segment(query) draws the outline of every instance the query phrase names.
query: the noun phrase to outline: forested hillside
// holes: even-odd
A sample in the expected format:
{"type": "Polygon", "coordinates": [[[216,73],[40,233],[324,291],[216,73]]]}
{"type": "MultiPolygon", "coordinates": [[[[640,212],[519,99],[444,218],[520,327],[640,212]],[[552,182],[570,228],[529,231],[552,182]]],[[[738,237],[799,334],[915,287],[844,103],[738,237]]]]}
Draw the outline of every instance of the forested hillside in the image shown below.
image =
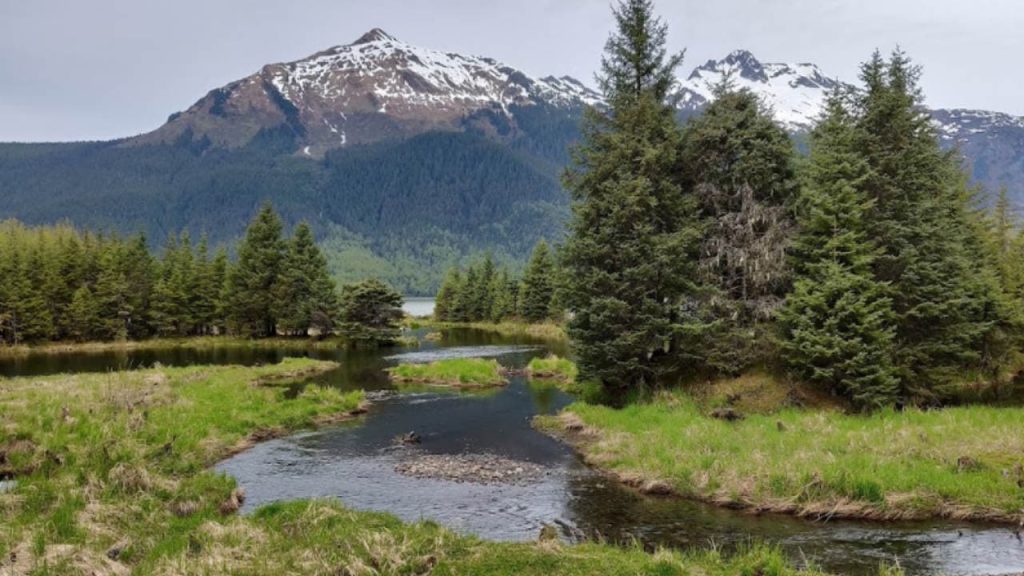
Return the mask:
{"type": "Polygon", "coordinates": [[[568,212],[558,181],[558,171],[575,128],[575,119],[563,115],[554,123],[537,110],[538,137],[519,138],[509,147],[474,132],[433,132],[404,141],[337,149],[318,159],[290,155],[292,140],[286,133],[268,131],[240,150],[204,147],[186,141],[167,145],[127,146],[122,143],[41,144],[2,144],[0,150],[0,213],[34,225],[66,219],[87,229],[145,234],[151,246],[160,246],[168,235],[184,231],[208,235],[213,246],[230,245],[264,201],[272,201],[288,225],[309,221],[341,282],[379,275],[407,293],[433,294],[446,268],[483,251],[492,251],[501,261],[521,262],[539,238],[555,238],[568,212]]]}

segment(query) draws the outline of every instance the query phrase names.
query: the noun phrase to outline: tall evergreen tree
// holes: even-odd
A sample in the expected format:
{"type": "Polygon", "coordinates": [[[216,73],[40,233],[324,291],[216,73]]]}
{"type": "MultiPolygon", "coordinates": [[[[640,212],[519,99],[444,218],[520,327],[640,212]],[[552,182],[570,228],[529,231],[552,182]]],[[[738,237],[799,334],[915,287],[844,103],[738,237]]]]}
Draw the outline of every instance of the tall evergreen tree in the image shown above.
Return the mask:
{"type": "Polygon", "coordinates": [[[500,322],[508,319],[512,317],[516,314],[516,297],[517,287],[516,283],[511,280],[507,269],[503,268],[495,276],[492,284],[493,304],[491,320],[495,322],[500,322]]]}
{"type": "Polygon", "coordinates": [[[296,229],[288,248],[276,289],[278,306],[277,314],[281,330],[289,334],[307,335],[311,328],[323,336],[332,332],[339,312],[339,306],[335,285],[328,272],[326,260],[315,243],[311,228],[303,222],[296,229]]]}
{"type": "Polygon", "coordinates": [[[95,286],[94,295],[98,310],[100,324],[94,332],[103,340],[126,340],[129,335],[129,330],[135,310],[132,305],[131,288],[123,265],[121,244],[116,241],[104,244],[99,260],[99,273],[95,286]]]}
{"type": "Polygon", "coordinates": [[[443,281],[435,301],[434,318],[439,321],[456,321],[457,301],[460,297],[460,293],[462,286],[462,274],[456,266],[448,271],[443,281]]]}
{"type": "Polygon", "coordinates": [[[874,278],[872,267],[876,249],[868,236],[865,213],[871,206],[864,188],[871,172],[867,162],[857,149],[858,137],[853,118],[848,114],[838,90],[827,101],[825,115],[811,135],[811,150],[799,206],[799,231],[792,249],[794,287],[779,315],[784,355],[789,365],[806,380],[848,397],[862,407],[878,407],[896,402],[899,387],[892,361],[894,330],[894,318],[885,286],[874,278]]]}
{"type": "Polygon", "coordinates": [[[86,341],[96,338],[95,329],[100,324],[99,308],[92,292],[87,285],[83,284],[74,292],[67,314],[68,335],[78,341],[86,341]]]}
{"type": "Polygon", "coordinates": [[[899,49],[885,62],[878,52],[861,69],[865,89],[860,99],[860,150],[873,170],[866,187],[874,204],[868,216],[871,235],[882,249],[873,267],[877,278],[892,285],[893,308],[897,318],[897,362],[908,394],[929,399],[940,393],[938,388],[967,366],[984,367],[987,355],[984,351],[1002,320],[999,299],[991,284],[990,264],[981,251],[970,216],[970,195],[955,155],[942,150],[929,116],[923,109],[918,80],[920,72],[899,49]]]}
{"type": "Polygon", "coordinates": [[[212,279],[211,283],[216,289],[211,293],[214,298],[214,314],[212,324],[212,331],[218,334],[224,334],[226,331],[226,319],[227,315],[226,302],[230,264],[228,258],[226,249],[222,248],[217,251],[211,266],[212,270],[212,279]]]}
{"type": "Polygon", "coordinates": [[[239,331],[255,336],[272,336],[277,334],[277,319],[274,314],[275,306],[273,290],[281,273],[281,267],[285,255],[286,245],[282,237],[282,223],[270,204],[265,204],[248,228],[245,237],[238,248],[238,259],[229,276],[226,307],[229,320],[239,331]]]}
{"type": "Polygon", "coordinates": [[[677,357],[683,331],[683,303],[692,296],[694,271],[689,264],[699,233],[694,200],[685,193],[678,177],[680,138],[671,91],[682,54],[668,55],[665,47],[667,28],[653,13],[651,0],[623,0],[614,9],[616,28],[606,46],[599,83],[609,106],[586,112],[582,143],[574,152],[574,165],[566,174],[565,182],[572,195],[573,215],[563,256],[567,280],[564,303],[573,313],[568,329],[575,346],[582,377],[598,381],[608,388],[618,390],[655,383],[677,357]]]}
{"type": "Polygon", "coordinates": [[[197,248],[193,271],[192,292],[190,293],[189,304],[195,326],[195,334],[204,335],[212,333],[221,286],[217,277],[214,262],[210,259],[208,241],[205,234],[200,240],[197,248]]]}
{"type": "Polygon", "coordinates": [[[555,265],[547,243],[542,239],[534,249],[523,278],[523,290],[520,305],[520,315],[529,322],[539,322],[551,318],[555,287],[555,265]]]}
{"type": "Polygon", "coordinates": [[[778,126],[755,94],[748,91],[730,91],[726,84],[717,88],[716,97],[701,116],[690,121],[685,131],[683,156],[688,188],[699,198],[701,213],[707,226],[700,249],[699,268],[707,290],[702,294],[700,314],[710,325],[699,348],[705,363],[723,372],[737,372],[765,357],[768,327],[789,286],[789,277],[785,251],[793,231],[793,202],[798,188],[794,168],[794,149],[788,134],[778,126]]]}

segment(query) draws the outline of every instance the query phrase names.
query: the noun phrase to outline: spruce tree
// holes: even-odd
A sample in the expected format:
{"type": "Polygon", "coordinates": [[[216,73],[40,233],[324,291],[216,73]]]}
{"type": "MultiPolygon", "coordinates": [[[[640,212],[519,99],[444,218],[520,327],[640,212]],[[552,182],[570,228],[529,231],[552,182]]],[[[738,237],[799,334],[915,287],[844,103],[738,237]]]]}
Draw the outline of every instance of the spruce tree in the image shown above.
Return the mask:
{"type": "Polygon", "coordinates": [[[478,270],[475,264],[468,267],[462,286],[459,292],[459,298],[456,308],[457,312],[456,321],[463,322],[476,322],[480,320],[481,310],[479,296],[479,287],[480,279],[478,270]]]}
{"type": "Polygon", "coordinates": [[[811,135],[811,150],[798,209],[799,232],[792,247],[792,260],[795,277],[793,290],[779,314],[785,360],[803,379],[850,398],[860,407],[871,408],[895,403],[899,388],[892,361],[894,330],[894,317],[885,286],[874,278],[872,266],[876,250],[868,235],[865,212],[871,207],[865,189],[871,171],[856,147],[858,138],[853,118],[848,114],[838,90],[829,97],[824,116],[811,135]]]}
{"type": "Polygon", "coordinates": [[[131,288],[125,271],[122,265],[121,246],[117,241],[104,244],[99,260],[99,273],[95,286],[94,295],[97,306],[100,326],[94,331],[101,339],[122,341],[128,338],[130,325],[135,310],[132,305],[130,292],[131,288]]]}
{"type": "Polygon", "coordinates": [[[520,312],[524,320],[531,322],[541,322],[551,317],[555,286],[554,277],[554,271],[555,265],[546,241],[542,240],[535,246],[523,278],[523,287],[522,300],[520,304],[520,312]]]}
{"type": "Polygon", "coordinates": [[[87,285],[83,284],[74,293],[67,314],[68,335],[78,341],[86,341],[94,339],[96,327],[100,324],[99,309],[92,292],[87,285]]]}
{"type": "Polygon", "coordinates": [[[338,313],[338,300],[334,283],[329,274],[326,260],[315,243],[312,231],[308,224],[302,223],[296,228],[293,239],[289,243],[288,252],[283,262],[280,276],[275,290],[279,307],[276,313],[282,330],[287,333],[297,335],[307,335],[310,329],[314,329],[323,336],[333,331],[338,313]]]}
{"type": "Polygon", "coordinates": [[[230,264],[228,258],[226,249],[222,248],[216,254],[211,265],[212,271],[212,279],[211,283],[215,289],[212,293],[214,300],[214,311],[212,325],[213,332],[217,334],[225,334],[226,328],[227,306],[226,302],[230,264]]]}
{"type": "Polygon", "coordinates": [[[707,224],[700,248],[699,267],[705,289],[700,300],[700,316],[707,324],[698,354],[707,365],[719,371],[736,373],[768,356],[770,324],[790,284],[785,251],[793,231],[792,205],[798,188],[794,168],[794,148],[788,134],[778,126],[756,95],[746,90],[732,91],[724,85],[716,88],[716,97],[700,116],[691,120],[685,129],[683,153],[688,189],[699,198],[701,214],[707,224]]]}
{"type": "Polygon", "coordinates": [[[447,273],[438,292],[435,302],[434,319],[441,322],[455,321],[457,299],[460,298],[460,291],[462,284],[462,278],[460,270],[456,267],[452,267],[447,273]]]}
{"type": "Polygon", "coordinates": [[[382,281],[375,279],[344,286],[342,290],[342,331],[345,336],[356,341],[383,344],[391,343],[399,337],[400,323],[404,315],[402,308],[402,296],[382,281]]]}
{"type": "Polygon", "coordinates": [[[494,322],[500,322],[508,319],[514,316],[516,312],[516,284],[511,280],[507,269],[503,268],[495,277],[492,286],[492,293],[494,297],[494,302],[491,319],[494,322]]]}
{"type": "Polygon", "coordinates": [[[997,338],[994,332],[1005,322],[998,294],[994,292],[988,262],[979,245],[969,206],[971,196],[956,155],[942,150],[930,118],[923,108],[918,82],[920,70],[898,49],[887,62],[877,53],[861,69],[865,88],[860,99],[860,150],[873,170],[866,187],[874,204],[868,215],[871,235],[882,249],[874,265],[876,278],[892,285],[893,308],[896,315],[897,364],[908,395],[929,400],[942,394],[941,388],[967,367],[983,368],[992,356],[984,351],[997,338]]]}
{"type": "Polygon", "coordinates": [[[667,28],[653,13],[651,0],[623,0],[613,9],[617,28],[606,45],[599,82],[608,107],[586,111],[581,144],[573,153],[574,163],[565,176],[565,184],[571,193],[573,214],[563,254],[566,280],[564,304],[573,314],[568,326],[583,379],[594,379],[607,388],[617,390],[653,384],[672,366],[683,342],[683,307],[694,291],[694,271],[690,263],[699,233],[694,200],[685,193],[679,177],[680,132],[675,119],[675,100],[670,93],[683,54],[669,55],[665,49],[667,28]]]}
{"type": "Polygon", "coordinates": [[[218,279],[214,262],[210,260],[208,238],[204,235],[200,240],[196,253],[193,276],[193,289],[189,296],[189,302],[195,327],[195,333],[201,335],[212,334],[222,279],[218,279]]]}
{"type": "Polygon", "coordinates": [[[254,336],[274,336],[277,332],[277,319],[274,314],[276,308],[273,290],[279,278],[286,248],[282,235],[282,223],[270,204],[265,204],[248,228],[238,250],[238,259],[229,276],[226,309],[229,320],[238,331],[254,336]]]}

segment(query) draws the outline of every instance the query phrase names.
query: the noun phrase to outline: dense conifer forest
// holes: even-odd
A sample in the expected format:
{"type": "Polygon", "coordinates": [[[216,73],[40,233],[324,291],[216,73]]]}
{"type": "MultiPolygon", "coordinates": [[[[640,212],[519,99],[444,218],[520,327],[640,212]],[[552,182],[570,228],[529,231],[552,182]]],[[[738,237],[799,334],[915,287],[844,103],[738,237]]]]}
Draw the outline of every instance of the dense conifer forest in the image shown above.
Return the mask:
{"type": "Polygon", "coordinates": [[[348,285],[339,293],[308,225],[299,223],[290,237],[285,237],[281,220],[268,204],[259,213],[236,248],[237,260],[231,261],[225,248],[211,253],[205,236],[195,243],[187,233],[170,235],[158,258],[151,253],[143,234],[128,238],[83,232],[68,225],[31,228],[14,221],[0,222],[0,342],[11,345],[50,341],[100,341],[230,334],[252,337],[344,334],[352,338],[382,342],[394,340],[401,315],[401,295],[377,280],[348,285]]]}
{"type": "Polygon", "coordinates": [[[877,52],[861,67],[861,85],[854,91],[835,90],[809,142],[809,155],[803,157],[754,94],[723,84],[705,112],[681,126],[674,119],[672,87],[681,56],[666,53],[666,26],[653,15],[650,0],[628,0],[616,10],[618,28],[607,44],[600,81],[609,108],[589,110],[566,182],[573,198],[570,234],[561,251],[564,306],[573,312],[568,328],[577,350],[581,376],[618,393],[665,384],[668,375],[687,373],[737,374],[756,367],[774,367],[846,398],[863,409],[899,404],[941,402],[965,381],[988,381],[1018,371],[1024,314],[1020,278],[1024,263],[1024,241],[1004,190],[990,211],[980,210],[982,191],[969,187],[961,156],[944,150],[922,104],[918,67],[899,49],[886,58],[877,52]]]}

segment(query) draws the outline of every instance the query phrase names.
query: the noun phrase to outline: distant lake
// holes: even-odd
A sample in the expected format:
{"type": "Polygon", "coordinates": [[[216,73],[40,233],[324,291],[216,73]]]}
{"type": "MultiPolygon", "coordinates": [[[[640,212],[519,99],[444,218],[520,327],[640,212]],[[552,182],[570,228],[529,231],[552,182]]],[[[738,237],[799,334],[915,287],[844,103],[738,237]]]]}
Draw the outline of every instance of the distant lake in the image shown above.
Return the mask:
{"type": "Polygon", "coordinates": [[[408,314],[415,317],[432,316],[435,306],[435,298],[431,297],[408,297],[404,299],[402,309],[408,314]]]}

